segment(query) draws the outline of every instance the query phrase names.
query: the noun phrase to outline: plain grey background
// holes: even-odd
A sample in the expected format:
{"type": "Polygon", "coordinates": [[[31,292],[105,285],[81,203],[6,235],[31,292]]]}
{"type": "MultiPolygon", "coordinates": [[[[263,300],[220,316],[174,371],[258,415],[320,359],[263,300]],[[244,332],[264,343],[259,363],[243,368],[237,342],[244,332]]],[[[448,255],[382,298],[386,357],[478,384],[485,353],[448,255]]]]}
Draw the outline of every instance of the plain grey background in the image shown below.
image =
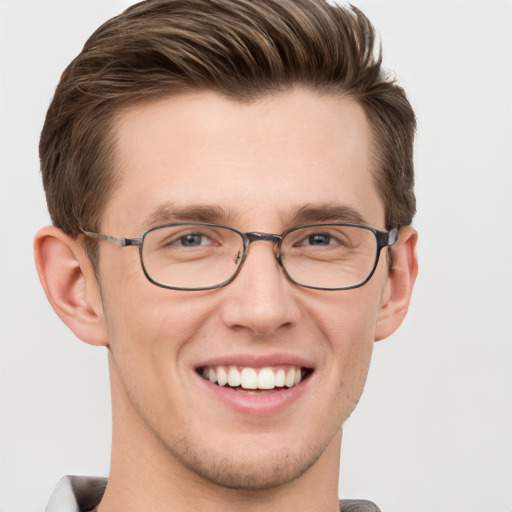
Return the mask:
{"type": "MultiPolygon", "coordinates": [[[[508,0],[359,0],[353,2],[368,14],[382,35],[386,66],[396,71],[417,112],[419,124],[416,154],[420,272],[409,316],[396,336],[377,344],[367,385],[361,404],[345,425],[340,490],[342,497],[362,497],[376,501],[386,512],[512,512],[512,234],[511,180],[512,56],[512,2],[508,0]]],[[[133,2],[126,0],[0,0],[0,503],[0,512],[42,511],[58,479],[65,474],[108,474],[110,442],[110,413],[105,349],[90,347],[75,339],[47,305],[33,266],[32,239],[36,229],[49,222],[38,170],[37,143],[44,116],[60,74],[96,26],[133,2]]]]}

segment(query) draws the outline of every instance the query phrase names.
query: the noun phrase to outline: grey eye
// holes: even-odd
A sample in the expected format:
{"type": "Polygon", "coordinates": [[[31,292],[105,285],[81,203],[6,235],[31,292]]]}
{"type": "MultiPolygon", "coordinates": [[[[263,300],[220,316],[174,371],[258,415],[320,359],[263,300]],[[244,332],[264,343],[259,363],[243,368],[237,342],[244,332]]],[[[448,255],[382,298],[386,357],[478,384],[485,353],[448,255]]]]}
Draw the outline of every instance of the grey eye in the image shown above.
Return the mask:
{"type": "Polygon", "coordinates": [[[306,246],[307,245],[316,246],[322,246],[329,245],[331,241],[331,237],[330,235],[318,233],[319,234],[313,234],[308,237],[305,241],[306,246]]]}
{"type": "Polygon", "coordinates": [[[185,247],[196,247],[202,245],[205,241],[205,236],[201,234],[188,234],[177,239],[177,243],[182,246],[185,247]]]}

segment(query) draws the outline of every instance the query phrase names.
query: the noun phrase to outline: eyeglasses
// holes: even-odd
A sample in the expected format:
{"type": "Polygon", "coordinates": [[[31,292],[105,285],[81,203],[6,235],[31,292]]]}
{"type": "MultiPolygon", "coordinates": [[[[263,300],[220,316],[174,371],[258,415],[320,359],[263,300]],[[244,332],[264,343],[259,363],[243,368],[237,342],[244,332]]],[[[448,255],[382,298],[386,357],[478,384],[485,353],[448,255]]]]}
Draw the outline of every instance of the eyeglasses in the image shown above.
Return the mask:
{"type": "Polygon", "coordinates": [[[367,226],[347,223],[333,223],[304,225],[292,228],[279,235],[259,232],[242,232],[226,226],[208,223],[176,222],[151,228],[137,238],[127,238],[105,235],[82,230],[83,234],[89,237],[108,241],[119,247],[138,246],[142,268],[148,280],[158,286],[176,290],[205,290],[223,287],[233,281],[240,271],[246,258],[250,244],[257,241],[273,242],[275,256],[286,276],[294,283],[303,287],[324,290],[344,290],[362,286],[371,278],[376,268],[381,250],[395,244],[398,238],[398,229],[384,232],[367,226]]]}

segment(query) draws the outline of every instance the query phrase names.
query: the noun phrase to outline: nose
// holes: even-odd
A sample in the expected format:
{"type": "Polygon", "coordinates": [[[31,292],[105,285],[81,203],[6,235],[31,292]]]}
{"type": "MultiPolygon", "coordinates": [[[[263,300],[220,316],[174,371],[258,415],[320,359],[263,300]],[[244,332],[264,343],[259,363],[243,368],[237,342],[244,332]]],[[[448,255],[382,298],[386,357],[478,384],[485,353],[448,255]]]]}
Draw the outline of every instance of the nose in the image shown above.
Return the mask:
{"type": "Polygon", "coordinates": [[[271,241],[259,241],[251,245],[242,268],[234,281],[224,288],[224,299],[221,314],[224,323],[231,328],[244,329],[251,331],[253,335],[260,337],[268,337],[283,329],[292,325],[297,321],[300,313],[296,297],[297,291],[296,286],[287,279],[275,256],[274,247],[271,241]]]}

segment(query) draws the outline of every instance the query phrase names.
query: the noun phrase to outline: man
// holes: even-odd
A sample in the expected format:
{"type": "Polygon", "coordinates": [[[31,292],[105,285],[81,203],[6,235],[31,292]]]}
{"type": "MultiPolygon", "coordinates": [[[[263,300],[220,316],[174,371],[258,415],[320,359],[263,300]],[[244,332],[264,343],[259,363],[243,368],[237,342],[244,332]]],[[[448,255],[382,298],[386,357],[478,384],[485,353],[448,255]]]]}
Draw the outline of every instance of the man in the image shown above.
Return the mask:
{"type": "Polygon", "coordinates": [[[412,150],[415,117],[402,89],[384,76],[375,50],[373,28],[361,12],[319,0],[150,0],[136,5],[99,28],[63,74],[48,112],[40,143],[43,181],[54,226],[43,228],[35,239],[36,265],[47,297],[56,312],[78,337],[90,344],[108,347],[113,413],[112,460],[109,481],[69,478],[61,482],[47,510],[151,511],[220,510],[378,510],[369,502],[338,501],[337,488],[342,427],[362,393],[374,342],[394,333],[406,314],[416,274],[412,150]]]}

